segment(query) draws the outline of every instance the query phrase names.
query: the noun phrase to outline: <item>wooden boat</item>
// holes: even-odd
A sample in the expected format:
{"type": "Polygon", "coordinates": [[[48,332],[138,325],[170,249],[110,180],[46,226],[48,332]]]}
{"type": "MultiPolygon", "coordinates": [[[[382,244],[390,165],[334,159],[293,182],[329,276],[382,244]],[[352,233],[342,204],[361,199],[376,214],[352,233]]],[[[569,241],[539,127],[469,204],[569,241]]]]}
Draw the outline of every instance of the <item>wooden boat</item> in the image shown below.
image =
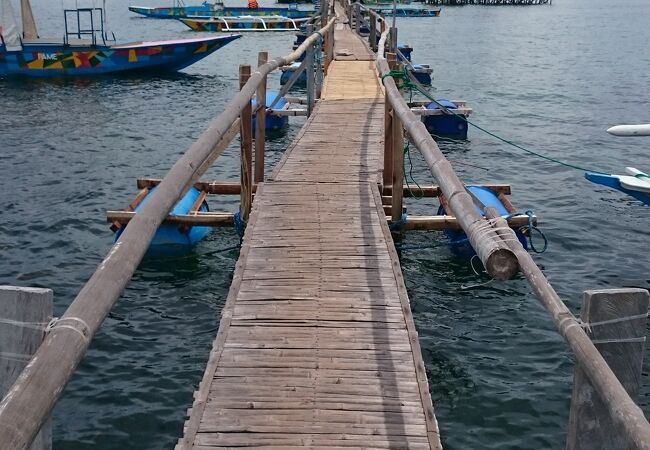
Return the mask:
{"type": "Polygon", "coordinates": [[[260,7],[256,8],[240,7],[227,7],[220,3],[211,3],[205,2],[201,5],[192,5],[186,6],[181,0],[177,0],[173,6],[163,7],[129,6],[130,11],[149,17],[169,19],[178,18],[199,18],[222,17],[228,17],[248,15],[253,16],[281,16],[291,18],[303,18],[313,16],[316,12],[313,10],[301,10],[294,7],[260,7]]]}
{"type": "Polygon", "coordinates": [[[103,29],[103,10],[99,8],[86,8],[71,10],[64,10],[65,26],[65,34],[63,39],[47,39],[38,37],[30,6],[28,0],[22,0],[23,31],[24,39],[20,36],[11,7],[10,0],[0,0],[0,76],[42,77],[98,75],[118,72],[150,70],[178,70],[188,66],[210,54],[242,35],[237,35],[192,39],[127,43],[118,45],[106,45],[107,35],[103,29]],[[88,23],[99,24],[97,28],[69,30],[68,24],[88,23]],[[73,15],[72,20],[68,19],[69,15],[73,15]]]}
{"type": "MultiPolygon", "coordinates": [[[[397,6],[396,10],[395,8],[396,17],[439,17],[441,13],[441,8],[433,9],[422,7],[397,6]]],[[[393,7],[369,7],[374,11],[385,16],[392,16],[393,12],[393,7]]]]}
{"type": "Polygon", "coordinates": [[[189,18],[183,19],[178,19],[194,31],[215,31],[219,32],[224,31],[298,31],[301,24],[307,21],[309,18],[299,19],[293,19],[281,16],[252,16],[225,17],[216,17],[208,19],[193,19],[189,18]]]}

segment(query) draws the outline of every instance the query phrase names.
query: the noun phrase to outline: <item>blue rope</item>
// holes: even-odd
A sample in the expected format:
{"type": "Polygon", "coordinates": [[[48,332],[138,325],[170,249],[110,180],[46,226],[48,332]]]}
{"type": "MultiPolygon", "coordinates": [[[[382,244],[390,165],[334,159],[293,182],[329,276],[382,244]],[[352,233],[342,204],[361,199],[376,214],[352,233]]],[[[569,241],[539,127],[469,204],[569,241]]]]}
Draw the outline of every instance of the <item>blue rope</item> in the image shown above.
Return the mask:
{"type": "MultiPolygon", "coordinates": [[[[531,209],[527,209],[525,213],[528,217],[528,224],[521,227],[517,230],[526,236],[525,232],[527,232],[527,236],[530,247],[534,252],[539,254],[543,253],[547,250],[548,244],[548,240],[544,233],[537,227],[533,223],[534,211],[531,209]],[[537,232],[537,233],[543,240],[543,246],[541,250],[537,249],[533,241],[533,232],[537,232]]],[[[513,216],[522,215],[519,213],[514,213],[504,217],[507,220],[513,216]]]]}
{"type": "Polygon", "coordinates": [[[534,211],[531,209],[526,210],[526,214],[528,217],[528,225],[520,228],[520,232],[527,228],[528,232],[528,238],[531,249],[536,253],[540,254],[546,252],[548,245],[548,241],[544,233],[537,227],[533,225],[533,221],[534,211]],[[535,246],[533,242],[533,231],[537,232],[539,236],[543,239],[543,246],[541,250],[538,250],[535,246]]]}
{"type": "Polygon", "coordinates": [[[240,238],[240,240],[243,239],[245,229],[245,225],[242,220],[240,212],[236,212],[233,217],[235,230],[240,238]]]}
{"type": "Polygon", "coordinates": [[[390,231],[397,231],[401,230],[404,225],[406,224],[407,218],[407,214],[403,213],[400,218],[400,219],[390,224],[389,227],[390,231]]]}

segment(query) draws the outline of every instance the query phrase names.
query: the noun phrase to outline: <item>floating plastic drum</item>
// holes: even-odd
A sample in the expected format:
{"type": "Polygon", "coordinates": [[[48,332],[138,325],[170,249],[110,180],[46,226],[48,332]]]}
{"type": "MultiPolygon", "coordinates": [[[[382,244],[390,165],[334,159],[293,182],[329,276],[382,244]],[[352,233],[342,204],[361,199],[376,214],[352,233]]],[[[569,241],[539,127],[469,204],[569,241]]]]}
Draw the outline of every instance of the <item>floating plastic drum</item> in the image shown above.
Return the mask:
{"type": "MultiPolygon", "coordinates": [[[[425,117],[424,123],[429,133],[440,136],[450,137],[458,139],[467,139],[468,125],[466,121],[459,117],[453,115],[445,114],[444,115],[428,116],[425,117]]],[[[440,109],[439,103],[453,112],[458,108],[457,105],[450,101],[445,99],[437,99],[438,103],[434,102],[429,103],[426,108],[431,110],[440,109]]]]}
{"type": "MultiPolygon", "coordinates": [[[[270,132],[282,130],[288,123],[288,116],[283,116],[267,114],[265,120],[265,129],[270,132]]],[[[267,107],[272,104],[279,92],[274,90],[267,90],[266,95],[265,106],[267,107]]],[[[275,109],[280,109],[285,106],[287,102],[284,98],[280,98],[273,107],[275,109]]],[[[256,115],[253,115],[252,123],[253,135],[256,127],[256,115]]],[[[256,99],[252,98],[252,107],[255,108],[256,104],[256,99]]]]}
{"type": "MultiPolygon", "coordinates": [[[[509,213],[493,191],[483,186],[467,186],[467,188],[481,203],[487,207],[492,207],[496,209],[499,215],[506,217],[509,213]]],[[[467,239],[467,235],[463,231],[451,230],[445,230],[445,234],[449,238],[451,250],[457,255],[470,258],[476,254],[467,239]]],[[[528,248],[527,238],[518,230],[515,230],[515,234],[525,250],[528,248]]],[[[438,210],[439,216],[447,214],[441,205],[438,210]]],[[[476,206],[476,211],[484,217],[482,209],[476,206]]]]}
{"type": "MultiPolygon", "coordinates": [[[[158,229],[152,241],[148,250],[148,254],[172,254],[181,253],[189,251],[191,247],[207,236],[211,231],[211,227],[192,226],[186,227],[179,226],[178,224],[162,224],[158,229]]],[[[176,203],[170,214],[175,215],[183,215],[188,213],[196,201],[200,194],[198,190],[192,187],[179,202],[176,203]]],[[[147,203],[155,190],[154,187],[136,208],[135,213],[139,212],[147,203]]],[[[115,234],[115,241],[118,241],[126,226],[122,226],[115,234]]],[[[199,211],[208,212],[208,203],[204,201],[199,208],[199,211]]]]}

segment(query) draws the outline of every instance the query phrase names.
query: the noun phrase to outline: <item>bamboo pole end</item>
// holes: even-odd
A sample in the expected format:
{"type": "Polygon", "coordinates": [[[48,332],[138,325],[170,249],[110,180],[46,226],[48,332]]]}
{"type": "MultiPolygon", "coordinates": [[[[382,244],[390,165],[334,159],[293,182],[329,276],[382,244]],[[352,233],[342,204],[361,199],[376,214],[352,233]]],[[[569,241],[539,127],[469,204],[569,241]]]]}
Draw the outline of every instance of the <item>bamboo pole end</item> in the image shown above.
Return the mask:
{"type": "Polygon", "coordinates": [[[516,255],[511,250],[504,248],[498,248],[489,254],[485,262],[485,267],[488,274],[493,278],[500,281],[503,281],[511,279],[516,275],[519,269],[519,264],[516,255]]]}

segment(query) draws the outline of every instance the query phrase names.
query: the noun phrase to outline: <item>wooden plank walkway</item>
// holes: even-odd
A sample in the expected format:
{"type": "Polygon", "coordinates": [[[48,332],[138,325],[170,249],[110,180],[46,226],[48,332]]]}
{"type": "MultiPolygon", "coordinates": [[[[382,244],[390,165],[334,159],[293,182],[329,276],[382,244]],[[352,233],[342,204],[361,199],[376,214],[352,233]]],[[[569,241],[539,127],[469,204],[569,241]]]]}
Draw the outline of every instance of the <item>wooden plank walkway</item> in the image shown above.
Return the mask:
{"type": "Polygon", "coordinates": [[[373,66],[363,62],[335,61],[321,101],[268,180],[259,186],[213,349],[178,448],[200,450],[251,447],[266,449],[308,448],[315,449],[437,449],[441,447],[421,354],[398,259],[386,221],[378,188],[383,148],[383,98],[373,66]],[[355,83],[365,97],[348,89],[349,79],[335,76],[337,70],[347,73],[359,72],[355,83]]]}

